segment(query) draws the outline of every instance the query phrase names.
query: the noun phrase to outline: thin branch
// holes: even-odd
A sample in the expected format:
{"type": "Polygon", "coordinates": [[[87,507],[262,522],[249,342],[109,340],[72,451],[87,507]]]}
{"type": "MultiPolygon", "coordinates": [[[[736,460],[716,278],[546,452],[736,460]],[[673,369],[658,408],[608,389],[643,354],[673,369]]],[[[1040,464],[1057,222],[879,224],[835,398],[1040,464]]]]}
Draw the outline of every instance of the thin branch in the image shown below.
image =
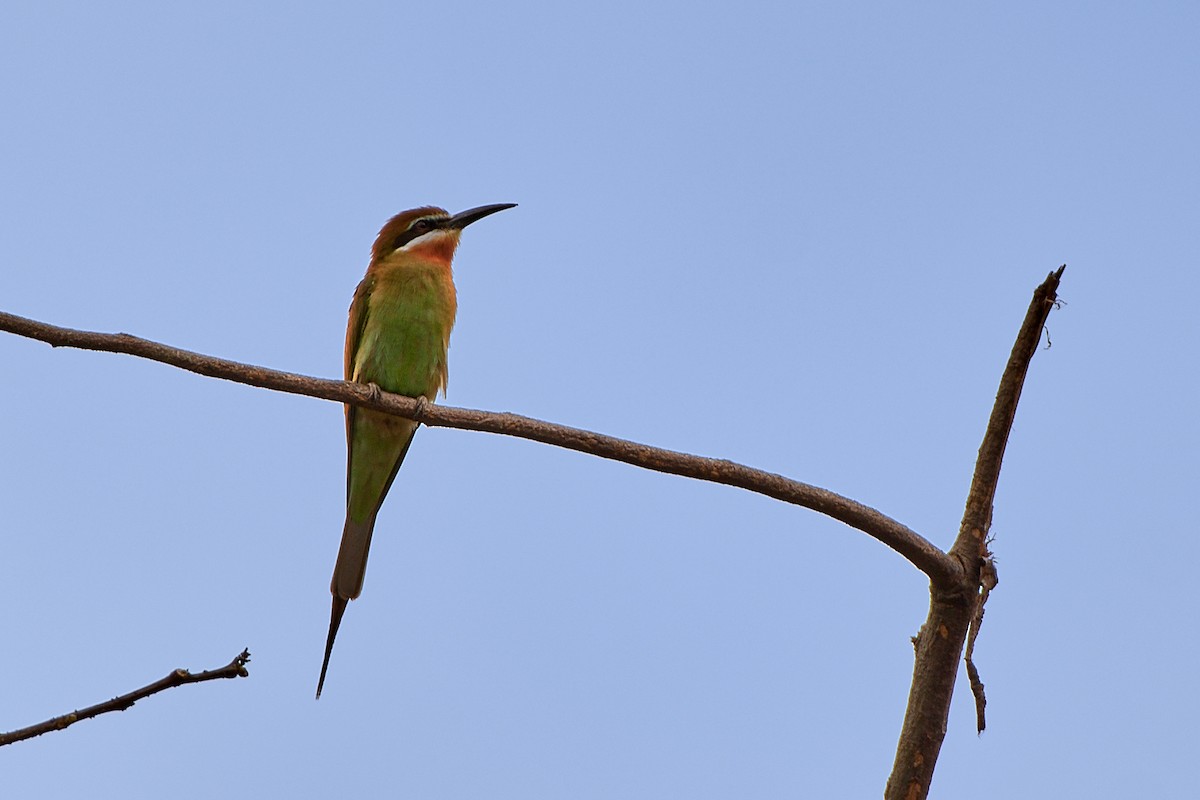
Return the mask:
{"type": "Polygon", "coordinates": [[[985,547],[985,541],[991,521],[992,509],[1004,454],[1029,365],[1036,351],[1050,312],[1057,300],[1057,289],[1065,269],[1064,265],[1048,276],[1035,292],[1003,373],[993,409],[977,459],[975,470],[958,536],[950,551],[970,574],[978,574],[985,547]]]}
{"type": "Polygon", "coordinates": [[[998,577],[994,561],[989,555],[984,560],[980,573],[981,589],[975,612],[971,620],[967,638],[964,658],[971,690],[976,706],[977,733],[982,733],[986,728],[986,698],[984,686],[974,661],[974,646],[983,621],[986,603],[990,593],[998,583],[998,577]]]}
{"type": "Polygon", "coordinates": [[[1052,309],[1058,307],[1057,290],[1065,269],[1064,265],[1055,271],[1036,289],[1002,377],[993,409],[980,449],[958,536],[949,553],[958,560],[968,575],[977,576],[971,583],[976,592],[965,658],[976,706],[978,733],[985,729],[986,698],[983,685],[973,660],[974,642],[983,618],[985,604],[997,581],[995,567],[986,545],[1003,458],[1030,363],[1038,348],[1044,331],[1049,348],[1048,318],[1052,309]]]}
{"type": "MultiPolygon", "coordinates": [[[[1055,298],[1065,265],[1051,274],[1035,291],[1001,379],[994,407],[984,436],[958,537],[949,553],[959,564],[961,579],[957,584],[931,585],[930,612],[915,641],[916,654],[912,684],[893,768],[884,793],[887,800],[920,800],[928,796],[930,784],[947,727],[950,706],[959,660],[973,624],[977,627],[982,618],[982,605],[994,583],[994,572],[986,572],[987,537],[1001,464],[1025,377],[1055,298]]],[[[977,724],[981,730],[985,700],[982,683],[972,660],[968,669],[977,710],[977,724]]]]}
{"type": "Polygon", "coordinates": [[[0,746],[36,737],[52,731],[62,730],[81,720],[92,718],[108,712],[127,710],[139,700],[164,690],[191,683],[197,683],[220,679],[247,677],[248,673],[245,666],[250,660],[249,650],[244,650],[227,665],[218,669],[193,674],[183,669],[176,669],[160,680],[129,693],[81,710],[50,719],[38,724],[7,733],[0,733],[0,746]]]}
{"type": "Polygon", "coordinates": [[[708,458],[644,445],[619,438],[512,414],[432,405],[427,402],[379,391],[376,387],[298,375],[207,356],[122,333],[108,334],[63,328],[0,312],[0,330],[60,346],[120,353],[154,360],[196,373],[268,389],[357,405],[409,418],[430,426],[480,431],[522,438],[618,461],[656,471],[737,487],[823,513],[871,536],[900,553],[938,585],[954,585],[962,578],[961,565],[910,528],[874,509],[827,490],[727,460],[708,458]]]}

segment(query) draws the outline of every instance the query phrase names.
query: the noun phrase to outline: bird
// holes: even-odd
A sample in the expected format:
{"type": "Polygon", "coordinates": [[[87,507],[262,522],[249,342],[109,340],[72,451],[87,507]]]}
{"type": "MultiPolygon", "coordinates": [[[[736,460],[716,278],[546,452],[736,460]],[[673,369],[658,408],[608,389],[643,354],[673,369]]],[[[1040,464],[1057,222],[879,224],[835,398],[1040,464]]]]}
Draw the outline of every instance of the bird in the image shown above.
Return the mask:
{"type": "MultiPolygon", "coordinates": [[[[345,345],[345,379],[394,393],[433,402],[440,391],[444,396],[447,380],[447,352],[458,305],[452,275],[452,260],[464,227],[517,204],[504,203],[480,206],[452,215],[439,207],[427,206],[401,212],[385,222],[373,245],[369,264],[351,302],[345,345]]],[[[345,406],[347,446],[347,486],[345,523],[331,582],[332,611],[316,695],[320,699],[337,633],[348,602],[361,594],[375,521],[383,501],[411,445],[418,423],[409,419],[349,404],[345,406]]]]}

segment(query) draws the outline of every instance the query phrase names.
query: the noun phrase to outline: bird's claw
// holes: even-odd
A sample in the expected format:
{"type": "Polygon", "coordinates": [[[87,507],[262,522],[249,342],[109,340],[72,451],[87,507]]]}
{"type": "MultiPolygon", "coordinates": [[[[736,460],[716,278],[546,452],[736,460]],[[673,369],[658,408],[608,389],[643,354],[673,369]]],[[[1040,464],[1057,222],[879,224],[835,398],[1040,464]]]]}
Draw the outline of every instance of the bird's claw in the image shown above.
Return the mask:
{"type": "Polygon", "coordinates": [[[428,400],[425,396],[421,395],[415,398],[414,420],[420,423],[425,415],[430,404],[428,400]]]}
{"type": "Polygon", "coordinates": [[[377,403],[381,401],[383,394],[381,389],[375,382],[368,382],[366,385],[368,393],[368,398],[373,402],[377,403]]]}

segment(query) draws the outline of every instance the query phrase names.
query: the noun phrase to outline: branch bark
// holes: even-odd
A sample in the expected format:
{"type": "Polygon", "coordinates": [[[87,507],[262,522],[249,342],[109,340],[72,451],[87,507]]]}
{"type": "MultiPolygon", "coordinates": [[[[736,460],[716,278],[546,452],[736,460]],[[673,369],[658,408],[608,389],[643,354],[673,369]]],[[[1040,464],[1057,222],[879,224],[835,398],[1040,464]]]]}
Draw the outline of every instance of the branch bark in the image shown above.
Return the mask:
{"type": "Polygon", "coordinates": [[[901,554],[938,585],[956,585],[962,578],[961,564],[908,527],[870,507],[827,490],[727,460],[702,457],[654,447],[590,431],[511,414],[434,405],[424,401],[380,391],[377,387],[335,380],[320,379],[203,355],[122,333],[108,334],[60,327],[0,312],[0,330],[41,341],[51,345],[126,354],[150,359],[199,374],[259,387],[370,408],[412,419],[429,426],[481,431],[522,438],[605,458],[652,470],[741,488],[825,514],[867,534],[901,554]]]}
{"type": "MultiPolygon", "coordinates": [[[[943,552],[914,531],[874,509],[833,492],[730,461],[690,455],[513,414],[432,405],[426,401],[381,392],[378,387],[298,375],[202,355],[125,334],[107,334],[63,328],[0,312],[0,330],[61,346],[121,353],[151,359],[207,376],[379,410],[426,424],[513,436],[623,462],[643,468],[737,487],[822,513],[870,535],[901,554],[929,577],[931,598],[928,618],[913,641],[916,654],[912,685],[893,769],[884,792],[888,799],[916,800],[926,797],[946,729],[957,668],[967,637],[978,631],[987,594],[997,581],[986,543],[1001,465],[1026,373],[1055,299],[1065,266],[1050,274],[1035,292],[1000,383],[996,400],[982,443],[958,536],[949,552],[943,552]]],[[[178,671],[160,683],[179,680],[155,689],[158,684],[99,706],[25,730],[44,728],[23,738],[73,723],[76,719],[126,707],[141,697],[179,683],[210,679],[178,671]]],[[[985,701],[982,682],[972,662],[968,665],[976,701],[979,731],[983,729],[985,701]]],[[[0,745],[14,740],[20,731],[0,739],[0,745]]]]}
{"type": "Polygon", "coordinates": [[[109,712],[126,710],[139,700],[164,690],[191,683],[197,683],[220,679],[247,677],[248,673],[245,666],[250,660],[249,650],[244,650],[227,665],[218,669],[208,670],[195,674],[183,669],[176,669],[160,680],[129,693],[95,705],[44,721],[35,725],[0,735],[0,746],[36,737],[52,731],[62,730],[79,721],[92,718],[109,712]]]}
{"type": "MultiPolygon", "coordinates": [[[[931,604],[927,619],[914,641],[916,653],[913,679],[893,769],[885,790],[887,800],[919,800],[926,797],[946,730],[957,667],[973,619],[982,619],[982,601],[986,595],[983,577],[993,586],[994,570],[986,544],[1001,464],[1029,364],[1037,349],[1048,315],[1055,303],[1064,266],[1052,273],[1035,291],[1002,377],[994,406],[982,443],[959,534],[948,554],[959,564],[961,577],[957,583],[931,585],[931,604]]],[[[971,682],[976,694],[978,725],[983,729],[983,686],[976,673],[971,682]]]]}

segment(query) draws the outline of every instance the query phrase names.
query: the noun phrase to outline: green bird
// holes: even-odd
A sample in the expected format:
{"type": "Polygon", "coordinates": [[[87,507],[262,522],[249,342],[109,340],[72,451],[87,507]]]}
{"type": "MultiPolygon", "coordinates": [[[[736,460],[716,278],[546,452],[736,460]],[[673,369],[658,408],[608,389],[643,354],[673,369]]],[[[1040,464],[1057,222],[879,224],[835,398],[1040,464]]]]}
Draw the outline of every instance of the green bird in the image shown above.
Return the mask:
{"type": "MultiPolygon", "coordinates": [[[[375,385],[388,392],[433,401],[440,390],[444,394],[447,381],[447,352],[457,306],[451,266],[462,229],[471,223],[517,204],[492,204],[451,215],[441,208],[423,207],[403,212],[390,219],[382,228],[374,244],[366,275],[356,289],[350,309],[345,348],[345,380],[375,385]]],[[[361,595],[370,543],[377,514],[409,448],[418,423],[401,417],[348,405],[345,409],[348,453],[347,464],[347,502],[345,524],[331,583],[332,613],[316,697],[320,697],[337,631],[349,600],[361,595]]]]}

